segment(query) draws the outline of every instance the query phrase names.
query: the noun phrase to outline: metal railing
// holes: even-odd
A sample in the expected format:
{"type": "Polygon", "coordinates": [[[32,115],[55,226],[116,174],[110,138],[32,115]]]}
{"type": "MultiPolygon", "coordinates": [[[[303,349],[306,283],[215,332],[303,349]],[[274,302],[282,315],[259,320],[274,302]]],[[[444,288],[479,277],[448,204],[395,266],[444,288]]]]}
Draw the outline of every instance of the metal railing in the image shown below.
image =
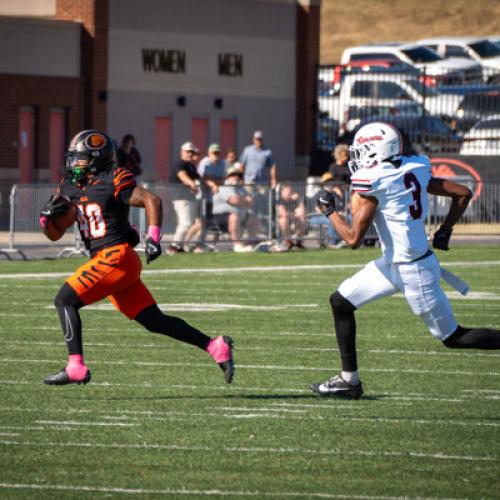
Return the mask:
{"type": "MultiPolygon", "coordinates": [[[[159,195],[163,202],[162,242],[167,245],[176,241],[175,236],[182,214],[176,208],[176,201],[183,200],[192,205],[192,218],[189,228],[198,223],[198,234],[191,232],[191,238],[179,242],[187,249],[201,243],[208,248],[232,249],[235,243],[258,245],[263,242],[265,248],[275,245],[303,246],[304,242],[309,241],[322,247],[338,244],[340,240],[327,219],[315,208],[315,196],[321,187],[316,179],[310,177],[309,182],[283,182],[273,190],[263,186],[233,186],[225,193],[227,186],[220,186],[219,195],[195,194],[181,185],[154,183],[145,183],[144,187],[159,195]],[[229,209],[221,203],[228,198],[228,194],[233,196],[230,202],[242,204],[229,209]],[[236,233],[230,221],[236,221],[236,233]]],[[[43,247],[55,250],[58,257],[85,253],[76,224],[59,242],[49,242],[39,229],[38,215],[41,208],[55,189],[56,185],[42,184],[19,184],[13,186],[10,195],[10,225],[7,246],[0,251],[3,256],[9,259],[16,255],[26,259],[25,250],[43,247]]],[[[455,227],[454,234],[500,236],[500,183],[479,183],[467,178],[459,178],[460,182],[469,186],[474,193],[474,197],[461,220],[455,227]]],[[[428,231],[432,232],[443,220],[449,210],[449,199],[431,195],[429,200],[428,231]]],[[[338,210],[349,220],[351,215],[351,195],[348,185],[339,184],[335,186],[338,210]]],[[[142,250],[146,228],[145,210],[131,207],[130,220],[137,228],[141,236],[141,244],[137,249],[142,250]]],[[[378,239],[372,227],[366,236],[366,244],[371,244],[378,239]]]]}
{"type": "Polygon", "coordinates": [[[362,125],[375,121],[384,121],[392,123],[401,130],[408,140],[408,152],[431,154],[456,153],[467,155],[500,155],[500,72],[492,68],[482,68],[479,73],[468,71],[457,71],[443,75],[434,75],[426,68],[421,69],[401,64],[390,65],[388,61],[365,61],[365,65],[337,65],[319,66],[317,73],[317,102],[315,148],[319,150],[330,150],[338,143],[351,143],[355,133],[362,125]]]}

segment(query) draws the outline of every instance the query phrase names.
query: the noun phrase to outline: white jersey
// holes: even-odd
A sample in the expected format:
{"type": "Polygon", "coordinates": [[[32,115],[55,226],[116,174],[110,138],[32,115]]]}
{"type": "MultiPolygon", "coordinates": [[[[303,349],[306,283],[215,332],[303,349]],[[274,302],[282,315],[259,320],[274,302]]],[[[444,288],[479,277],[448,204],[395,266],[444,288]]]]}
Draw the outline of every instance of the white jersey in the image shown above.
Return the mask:
{"type": "Polygon", "coordinates": [[[363,168],[355,172],[351,178],[352,191],[365,195],[375,197],[378,201],[374,222],[381,243],[382,253],[386,263],[400,263],[412,261],[424,255],[429,249],[425,227],[425,222],[428,212],[428,200],[427,189],[431,176],[431,167],[429,159],[425,156],[402,157],[400,166],[396,167],[392,163],[386,162],[371,168],[363,168]]]}

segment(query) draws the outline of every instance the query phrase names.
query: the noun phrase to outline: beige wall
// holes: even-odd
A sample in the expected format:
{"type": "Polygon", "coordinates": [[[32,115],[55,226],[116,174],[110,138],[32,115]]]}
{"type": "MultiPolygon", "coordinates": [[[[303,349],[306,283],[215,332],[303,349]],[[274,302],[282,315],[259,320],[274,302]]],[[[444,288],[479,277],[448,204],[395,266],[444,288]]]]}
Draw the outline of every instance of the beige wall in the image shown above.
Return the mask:
{"type": "Polygon", "coordinates": [[[0,17],[0,73],[27,75],[35,75],[76,77],[80,76],[80,25],[76,23],[50,20],[44,20],[7,17],[0,17]]]}
{"type": "Polygon", "coordinates": [[[0,15],[13,16],[41,16],[46,17],[55,16],[56,10],[56,0],[0,0],[0,15]]]}

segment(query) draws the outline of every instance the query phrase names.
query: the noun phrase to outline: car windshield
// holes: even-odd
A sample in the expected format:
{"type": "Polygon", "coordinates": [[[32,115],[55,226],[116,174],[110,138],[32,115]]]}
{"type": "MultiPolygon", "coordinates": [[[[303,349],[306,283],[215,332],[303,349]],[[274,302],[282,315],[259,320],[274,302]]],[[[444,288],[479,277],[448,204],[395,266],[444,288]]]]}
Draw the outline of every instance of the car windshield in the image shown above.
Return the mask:
{"type": "Polygon", "coordinates": [[[428,63],[438,61],[442,59],[436,52],[431,49],[427,47],[417,47],[410,49],[403,49],[402,52],[406,55],[415,63],[428,63]]]}
{"type": "Polygon", "coordinates": [[[419,95],[423,96],[424,94],[428,97],[433,97],[439,95],[440,95],[434,88],[427,86],[424,85],[421,81],[412,79],[405,80],[405,84],[406,83],[412,87],[419,95]]]}
{"type": "Polygon", "coordinates": [[[478,55],[482,58],[491,58],[496,56],[500,56],[500,47],[493,43],[487,40],[486,40],[470,44],[469,47],[478,55]]]}
{"type": "Polygon", "coordinates": [[[474,128],[478,130],[481,129],[500,129],[500,119],[492,119],[490,120],[486,120],[482,121],[474,127],[474,128]]]}

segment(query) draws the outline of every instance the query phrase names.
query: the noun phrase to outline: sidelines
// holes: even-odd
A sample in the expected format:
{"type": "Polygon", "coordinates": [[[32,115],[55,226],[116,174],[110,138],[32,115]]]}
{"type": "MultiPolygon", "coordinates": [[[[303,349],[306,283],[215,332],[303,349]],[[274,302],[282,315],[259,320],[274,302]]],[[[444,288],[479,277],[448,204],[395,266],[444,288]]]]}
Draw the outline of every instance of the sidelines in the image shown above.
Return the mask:
{"type": "MultiPolygon", "coordinates": [[[[117,487],[105,487],[74,485],[61,485],[6,483],[0,483],[0,488],[9,489],[24,489],[43,490],[66,491],[99,492],[97,493],[117,493],[143,495],[178,495],[211,496],[215,495],[222,496],[239,496],[262,497],[295,497],[304,498],[308,497],[319,498],[345,499],[362,500],[401,500],[401,497],[342,494],[303,492],[284,492],[252,491],[220,490],[200,490],[178,489],[137,489],[117,487]]],[[[438,500],[437,498],[429,497],[418,497],[419,500],[438,500]]],[[[448,500],[460,500],[458,499],[448,498],[448,500]]],[[[410,500],[410,496],[405,498],[410,500]]]]}
{"type": "MultiPolygon", "coordinates": [[[[253,266],[241,267],[215,268],[197,268],[145,270],[141,272],[144,275],[194,274],[221,274],[239,272],[257,272],[280,271],[323,271],[332,270],[355,269],[364,267],[368,262],[360,264],[338,264],[316,265],[294,265],[272,266],[253,266]]],[[[0,279],[32,279],[59,278],[71,276],[72,271],[66,272],[38,273],[22,273],[0,274],[0,279]]],[[[445,266],[458,267],[500,266],[500,260],[492,261],[464,261],[446,262],[445,266]]]]}
{"type": "Polygon", "coordinates": [[[341,459],[346,456],[356,456],[370,458],[377,458],[382,457],[399,459],[404,458],[445,460],[481,462],[496,462],[500,461],[498,457],[461,455],[447,455],[440,452],[435,454],[410,451],[386,451],[378,452],[372,451],[318,450],[299,448],[274,448],[252,447],[233,447],[223,446],[217,447],[170,444],[144,443],[133,444],[113,443],[65,442],[67,443],[53,442],[13,441],[0,440],[0,445],[11,446],[56,447],[96,448],[111,449],[131,449],[154,450],[185,451],[197,451],[213,453],[221,452],[230,453],[253,453],[276,454],[303,454],[317,456],[337,456],[341,459]]]}
{"type": "MultiPolygon", "coordinates": [[[[93,361],[93,365],[132,366],[147,366],[170,367],[191,367],[200,368],[213,367],[213,364],[203,363],[176,363],[154,362],[130,361],[93,361]]],[[[477,376],[477,372],[473,372],[454,370],[434,370],[383,368],[379,369],[373,368],[364,368],[363,372],[386,373],[395,373],[400,374],[404,373],[442,375],[477,376]]],[[[278,365],[243,365],[239,364],[236,368],[241,369],[283,370],[286,371],[295,371],[299,370],[306,371],[318,371],[329,372],[333,369],[329,367],[284,366],[278,365]]],[[[61,362],[57,360],[37,359],[23,359],[1,358],[0,362],[5,363],[44,363],[57,364],[61,362]]],[[[500,372],[481,372],[481,376],[485,376],[500,377],[500,372]]]]}

